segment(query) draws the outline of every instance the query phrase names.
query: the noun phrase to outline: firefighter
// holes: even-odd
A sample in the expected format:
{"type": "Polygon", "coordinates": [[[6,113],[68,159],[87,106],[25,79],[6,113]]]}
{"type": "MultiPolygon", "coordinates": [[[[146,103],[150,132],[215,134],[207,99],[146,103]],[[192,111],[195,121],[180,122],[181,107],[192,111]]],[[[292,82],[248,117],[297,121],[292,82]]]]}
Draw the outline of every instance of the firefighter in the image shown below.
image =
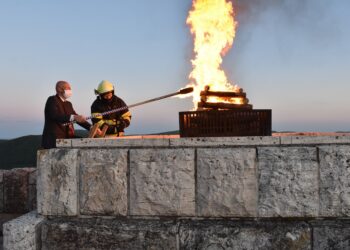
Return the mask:
{"type": "MultiPolygon", "coordinates": [[[[98,86],[94,93],[98,96],[91,106],[91,115],[97,115],[101,113],[126,106],[125,102],[114,94],[114,87],[112,83],[104,79],[98,86]]],[[[98,124],[99,128],[101,128],[105,125],[109,126],[106,133],[107,136],[124,136],[124,129],[130,125],[131,118],[131,114],[128,109],[126,109],[121,111],[102,116],[97,116],[92,119],[93,124],[98,124]]]]}

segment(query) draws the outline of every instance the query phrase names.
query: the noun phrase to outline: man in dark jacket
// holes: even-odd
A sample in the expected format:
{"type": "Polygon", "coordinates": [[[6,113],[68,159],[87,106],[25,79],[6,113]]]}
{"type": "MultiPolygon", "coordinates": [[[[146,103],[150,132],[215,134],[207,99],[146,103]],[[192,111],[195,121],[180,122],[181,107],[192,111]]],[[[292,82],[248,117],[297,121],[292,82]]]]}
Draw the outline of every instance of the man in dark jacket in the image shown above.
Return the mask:
{"type": "Polygon", "coordinates": [[[91,107],[91,115],[98,115],[92,119],[93,124],[98,124],[98,127],[101,128],[107,124],[108,127],[106,134],[108,136],[124,136],[124,129],[130,125],[131,118],[131,114],[127,108],[127,106],[123,100],[114,94],[114,88],[113,84],[108,81],[103,80],[95,91],[95,94],[98,95],[96,100],[93,103],[91,107]],[[122,107],[126,107],[126,109],[103,116],[99,115],[101,113],[122,107]]]}
{"type": "Polygon", "coordinates": [[[47,100],[45,107],[45,122],[42,137],[42,148],[47,149],[56,147],[56,139],[74,138],[74,126],[71,122],[77,122],[81,126],[88,130],[90,129],[91,125],[86,121],[85,117],[77,114],[74,110],[71,103],[67,100],[72,94],[71,88],[69,83],[65,81],[58,81],[56,84],[56,95],[50,96],[47,100]]]}

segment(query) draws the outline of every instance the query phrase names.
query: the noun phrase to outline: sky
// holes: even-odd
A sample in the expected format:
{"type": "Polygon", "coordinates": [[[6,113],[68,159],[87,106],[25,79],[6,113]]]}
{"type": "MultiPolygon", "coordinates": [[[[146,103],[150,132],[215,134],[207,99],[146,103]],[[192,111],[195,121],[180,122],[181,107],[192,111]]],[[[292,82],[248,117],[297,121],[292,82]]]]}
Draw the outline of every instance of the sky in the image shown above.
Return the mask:
{"type": "MultiPolygon", "coordinates": [[[[0,0],[0,139],[8,139],[33,134],[42,134],[44,120],[44,106],[48,97],[55,94],[55,83],[59,80],[65,80],[71,83],[73,94],[71,101],[77,113],[90,116],[90,107],[95,98],[94,91],[100,81],[105,79],[115,84],[116,94],[129,105],[174,92],[190,83],[188,76],[192,70],[193,40],[185,20],[192,5],[191,0],[136,0],[132,1],[112,0],[54,0],[50,1],[32,0],[0,0]]],[[[350,19],[348,15],[350,0],[234,0],[238,27],[233,47],[223,59],[223,67],[230,82],[243,88],[255,109],[272,109],[272,128],[276,131],[315,131],[319,132],[350,131],[350,19]]],[[[191,99],[170,98],[132,109],[132,125],[126,130],[126,134],[143,134],[179,130],[178,112],[191,110],[193,106],[191,99]]]]}

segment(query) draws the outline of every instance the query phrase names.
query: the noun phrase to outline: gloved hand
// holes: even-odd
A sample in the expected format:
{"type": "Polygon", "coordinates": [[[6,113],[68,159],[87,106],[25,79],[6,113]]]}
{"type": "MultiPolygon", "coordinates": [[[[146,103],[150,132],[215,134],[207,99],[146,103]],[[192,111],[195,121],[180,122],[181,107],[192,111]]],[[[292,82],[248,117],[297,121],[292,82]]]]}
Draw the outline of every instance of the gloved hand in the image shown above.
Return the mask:
{"type": "Polygon", "coordinates": [[[126,126],[127,128],[127,124],[125,120],[122,119],[117,121],[117,126],[116,126],[118,131],[123,131],[126,126]]]}

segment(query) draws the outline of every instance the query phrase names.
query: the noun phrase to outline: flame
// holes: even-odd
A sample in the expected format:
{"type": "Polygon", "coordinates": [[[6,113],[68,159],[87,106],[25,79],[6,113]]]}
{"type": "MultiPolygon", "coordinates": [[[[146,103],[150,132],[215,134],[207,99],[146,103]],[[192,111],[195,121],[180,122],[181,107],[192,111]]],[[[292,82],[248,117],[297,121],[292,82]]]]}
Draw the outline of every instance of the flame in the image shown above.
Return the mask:
{"type": "MultiPolygon", "coordinates": [[[[235,36],[237,24],[234,18],[234,11],[232,3],[226,0],[193,0],[193,4],[186,22],[190,27],[191,32],[194,37],[194,45],[195,59],[192,60],[193,69],[189,76],[191,82],[190,86],[194,87],[193,100],[196,109],[197,104],[200,100],[200,92],[208,85],[212,91],[229,91],[238,92],[239,88],[237,85],[233,85],[228,82],[225,72],[221,68],[222,58],[229,50],[232,47],[235,36]]],[[[226,100],[216,97],[210,97],[210,102],[228,102],[241,104],[242,100],[238,97],[233,100],[226,100]]]]}

